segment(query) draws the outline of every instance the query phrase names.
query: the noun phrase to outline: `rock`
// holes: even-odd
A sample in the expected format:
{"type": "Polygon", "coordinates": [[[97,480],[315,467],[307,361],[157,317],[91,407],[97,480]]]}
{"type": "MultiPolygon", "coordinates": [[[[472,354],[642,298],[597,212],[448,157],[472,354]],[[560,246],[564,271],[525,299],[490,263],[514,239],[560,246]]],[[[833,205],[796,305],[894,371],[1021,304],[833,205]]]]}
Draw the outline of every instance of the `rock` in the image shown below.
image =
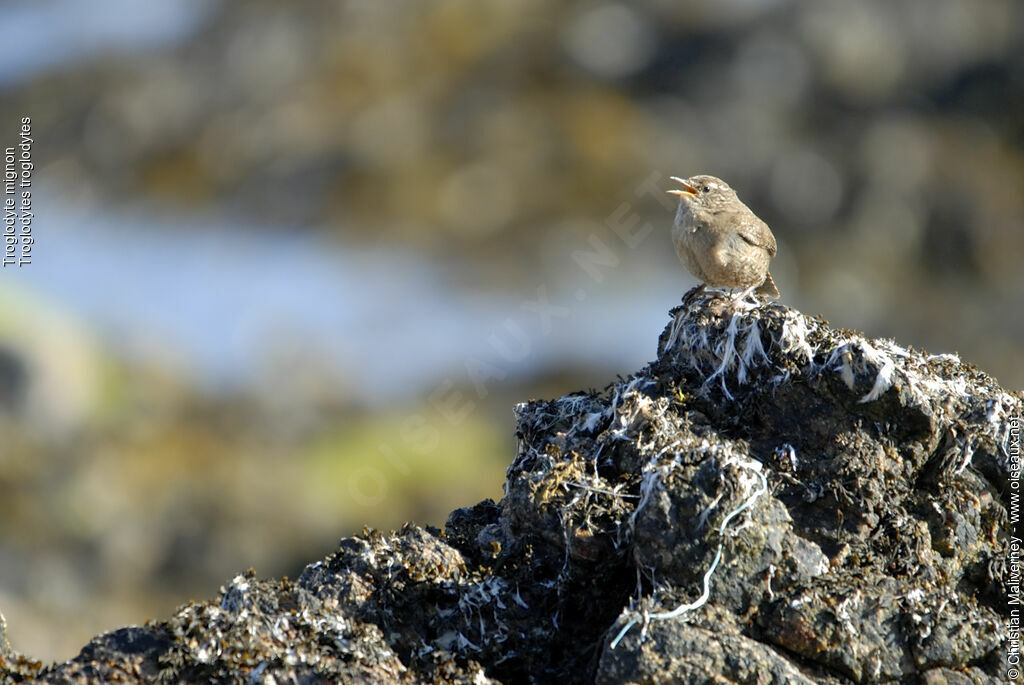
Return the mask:
{"type": "Polygon", "coordinates": [[[837,329],[778,304],[750,305],[706,290],[688,292],[659,341],[658,358],[643,370],[602,390],[516,406],[518,451],[508,470],[504,499],[453,511],[443,531],[409,525],[392,534],[369,530],[341,542],[336,553],[308,566],[297,580],[257,580],[252,572],[235,577],[216,601],[189,603],[169,619],[96,637],[71,661],[44,667],[5,650],[0,656],[0,676],[78,680],[126,678],[169,682],[254,679],[363,682],[664,682],[835,683],[892,681],[978,683],[998,678],[1006,612],[1001,596],[1009,531],[1010,419],[1024,411],[1022,400],[953,355],[935,356],[837,329]]]}
{"type": "Polygon", "coordinates": [[[31,659],[12,650],[7,638],[7,625],[5,617],[0,612],[0,681],[5,683],[12,679],[17,680],[37,674],[43,667],[43,663],[31,659]]]}
{"type": "Polygon", "coordinates": [[[821,673],[806,673],[779,652],[762,643],[744,636],[727,622],[709,629],[679,621],[653,623],[643,643],[638,636],[630,636],[615,650],[606,650],[601,658],[598,683],[653,682],[698,683],[703,682],[721,682],[762,683],[790,683],[794,685],[812,685],[830,680],[821,673]]]}
{"type": "Polygon", "coordinates": [[[0,613],[0,657],[6,656],[12,653],[10,646],[7,639],[6,632],[7,627],[6,620],[2,613],[0,613]]]}

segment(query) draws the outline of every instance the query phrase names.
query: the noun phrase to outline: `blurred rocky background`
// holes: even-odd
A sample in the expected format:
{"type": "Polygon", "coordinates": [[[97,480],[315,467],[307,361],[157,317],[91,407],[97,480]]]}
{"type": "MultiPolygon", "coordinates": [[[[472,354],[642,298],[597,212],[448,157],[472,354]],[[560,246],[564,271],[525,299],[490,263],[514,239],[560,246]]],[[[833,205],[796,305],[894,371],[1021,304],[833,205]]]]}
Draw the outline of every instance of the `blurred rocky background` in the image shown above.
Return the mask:
{"type": "Polygon", "coordinates": [[[439,0],[419,3],[238,0],[12,0],[0,6],[0,143],[13,145],[21,116],[32,116],[36,163],[34,264],[0,272],[0,599],[13,647],[44,659],[67,659],[95,633],[164,614],[189,598],[211,596],[224,579],[252,565],[260,576],[293,574],[362,525],[440,524],[450,509],[500,494],[503,470],[514,453],[511,404],[601,384],[650,360],[667,312],[693,283],[669,248],[670,210],[656,191],[670,174],[712,173],[727,179],[772,227],[781,247],[773,271],[786,303],[845,327],[942,352],[958,352],[1014,390],[1024,385],[1024,12],[1017,0],[736,0],[612,2],[439,0]]]}

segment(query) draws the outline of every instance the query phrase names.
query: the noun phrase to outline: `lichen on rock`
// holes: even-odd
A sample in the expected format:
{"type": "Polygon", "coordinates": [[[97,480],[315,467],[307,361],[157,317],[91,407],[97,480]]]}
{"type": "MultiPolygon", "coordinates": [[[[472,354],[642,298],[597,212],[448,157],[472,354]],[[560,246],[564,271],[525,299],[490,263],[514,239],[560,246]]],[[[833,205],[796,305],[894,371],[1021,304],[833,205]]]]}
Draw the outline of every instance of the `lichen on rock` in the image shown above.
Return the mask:
{"type": "Polygon", "coordinates": [[[395,533],[368,532],[342,541],[336,553],[307,567],[299,579],[274,581],[239,575],[214,602],[192,603],[167,620],[98,637],[73,661],[44,668],[0,654],[0,675],[75,679],[126,673],[152,680],[244,679],[272,675],[277,681],[418,682],[876,682],[880,681],[981,682],[996,676],[1004,621],[1001,588],[1008,535],[1009,423],[1024,410],[1021,398],[953,355],[932,355],[838,329],[779,304],[752,304],[701,289],[689,292],[659,339],[657,360],[600,391],[527,402],[515,407],[518,445],[501,500],[453,511],[443,531],[409,526],[395,533]]]}

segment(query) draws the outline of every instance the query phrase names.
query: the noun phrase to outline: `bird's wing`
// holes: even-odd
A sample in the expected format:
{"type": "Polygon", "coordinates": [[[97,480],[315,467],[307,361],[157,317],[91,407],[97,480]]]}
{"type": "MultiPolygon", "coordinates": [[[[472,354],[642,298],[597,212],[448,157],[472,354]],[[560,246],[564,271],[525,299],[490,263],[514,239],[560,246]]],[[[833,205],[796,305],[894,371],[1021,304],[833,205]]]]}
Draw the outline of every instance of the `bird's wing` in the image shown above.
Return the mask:
{"type": "Polygon", "coordinates": [[[765,249],[771,257],[775,256],[777,249],[776,241],[769,227],[762,220],[751,214],[738,222],[738,233],[742,239],[751,244],[765,249]]]}

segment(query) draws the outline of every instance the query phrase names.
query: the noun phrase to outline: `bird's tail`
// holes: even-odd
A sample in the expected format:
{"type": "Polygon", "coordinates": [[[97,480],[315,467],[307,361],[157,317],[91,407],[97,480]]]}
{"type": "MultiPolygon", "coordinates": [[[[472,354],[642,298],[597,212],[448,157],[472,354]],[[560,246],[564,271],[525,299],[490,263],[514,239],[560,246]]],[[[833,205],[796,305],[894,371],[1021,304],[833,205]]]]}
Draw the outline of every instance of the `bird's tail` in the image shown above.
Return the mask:
{"type": "Polygon", "coordinates": [[[776,298],[780,297],[779,291],[770,273],[768,273],[764,281],[755,291],[756,294],[776,298]]]}

